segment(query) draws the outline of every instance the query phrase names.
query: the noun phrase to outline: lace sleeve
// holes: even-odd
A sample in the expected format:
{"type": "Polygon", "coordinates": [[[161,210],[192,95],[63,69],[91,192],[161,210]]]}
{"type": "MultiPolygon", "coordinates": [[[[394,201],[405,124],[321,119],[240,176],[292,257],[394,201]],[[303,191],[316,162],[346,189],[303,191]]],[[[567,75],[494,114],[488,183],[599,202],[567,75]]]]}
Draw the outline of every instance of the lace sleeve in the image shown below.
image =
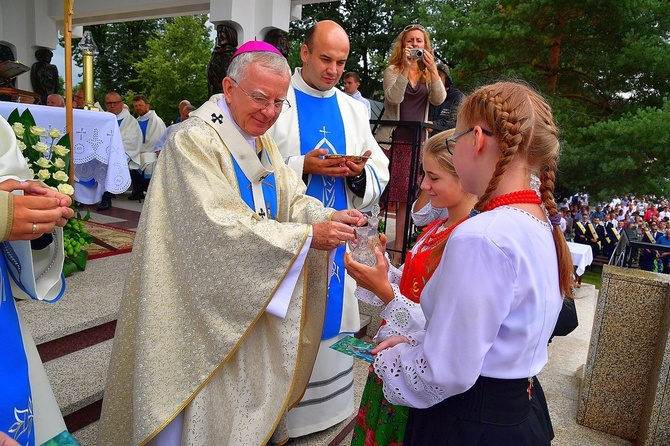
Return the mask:
{"type": "MultiPolygon", "coordinates": [[[[390,403],[419,408],[429,407],[451,396],[462,393],[472,386],[481,374],[487,358],[492,358],[492,346],[505,322],[523,327],[528,326],[527,319],[521,318],[516,322],[509,320],[510,310],[515,304],[515,294],[513,284],[516,279],[515,263],[509,257],[508,252],[488,238],[468,233],[459,234],[455,232],[449,240],[449,246],[435,272],[424,288],[422,295],[422,307],[426,312],[428,321],[424,330],[404,334],[409,341],[381,351],[375,357],[374,370],[383,382],[384,395],[390,403]],[[487,280],[481,280],[481,268],[482,258],[489,264],[496,264],[496,274],[487,275],[487,280]]],[[[511,340],[505,347],[509,351],[512,344],[511,340]]]]}
{"type": "MultiPolygon", "coordinates": [[[[371,291],[361,287],[357,287],[354,293],[355,297],[362,302],[375,306],[382,306],[386,304],[371,291]]],[[[396,268],[389,260],[388,253],[384,253],[389,266],[388,275],[388,280],[394,289],[394,294],[397,298],[399,291],[396,292],[397,285],[399,285],[402,274],[402,268],[396,268]]]]}
{"type": "Polygon", "coordinates": [[[426,362],[421,353],[421,348],[410,344],[402,343],[378,353],[375,358],[374,367],[375,373],[384,381],[383,390],[385,398],[392,404],[418,408],[426,408],[436,404],[445,399],[445,391],[439,387],[428,385],[425,381],[423,375],[426,370],[426,362]]]}
{"type": "Polygon", "coordinates": [[[401,335],[406,337],[411,334],[424,329],[426,321],[425,316],[419,304],[408,299],[401,294],[398,285],[393,284],[394,298],[384,309],[381,313],[381,317],[385,320],[385,324],[381,326],[374,338],[374,342],[380,342],[392,336],[401,335]]]}

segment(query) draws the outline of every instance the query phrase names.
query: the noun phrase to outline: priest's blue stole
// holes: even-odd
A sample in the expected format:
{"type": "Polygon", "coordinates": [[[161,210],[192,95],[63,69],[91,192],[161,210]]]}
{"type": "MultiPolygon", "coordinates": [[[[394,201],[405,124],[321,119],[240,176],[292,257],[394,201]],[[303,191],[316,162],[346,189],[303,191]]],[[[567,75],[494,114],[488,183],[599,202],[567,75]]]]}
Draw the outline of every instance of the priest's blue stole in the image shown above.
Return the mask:
{"type": "MultiPolygon", "coordinates": [[[[303,155],[317,148],[324,148],[334,154],[347,154],[344,124],[336,95],[326,98],[313,97],[295,89],[300,139],[301,154],[303,155]]],[[[331,269],[325,320],[322,339],[329,339],[338,335],[340,331],[344,298],[344,283],[345,279],[344,256],[346,248],[342,246],[337,248],[331,269]]],[[[307,194],[318,199],[326,206],[339,210],[345,210],[348,206],[345,179],[318,175],[311,175],[307,187],[307,194]]]]}
{"type": "Polygon", "coordinates": [[[142,142],[145,143],[146,141],[146,131],[148,126],[149,120],[139,121],[138,119],[138,123],[141,129],[143,140],[142,142]]]}
{"type": "Polygon", "coordinates": [[[1,294],[0,309],[0,431],[7,433],[11,438],[15,438],[21,445],[34,445],[34,434],[32,402],[27,358],[25,352],[15,304],[11,289],[4,256],[0,253],[0,290],[1,294]]]}
{"type": "MultiPolygon", "coordinates": [[[[277,198],[274,172],[270,174],[261,181],[264,198],[266,199],[265,208],[267,211],[267,216],[262,209],[264,208],[255,206],[251,183],[242,170],[237,161],[232,158],[237,178],[240,195],[243,200],[254,212],[258,213],[262,218],[275,219],[277,214],[277,198]]],[[[260,156],[266,156],[269,162],[269,157],[263,149],[260,156]]],[[[263,207],[263,204],[258,205],[263,207]]]]}

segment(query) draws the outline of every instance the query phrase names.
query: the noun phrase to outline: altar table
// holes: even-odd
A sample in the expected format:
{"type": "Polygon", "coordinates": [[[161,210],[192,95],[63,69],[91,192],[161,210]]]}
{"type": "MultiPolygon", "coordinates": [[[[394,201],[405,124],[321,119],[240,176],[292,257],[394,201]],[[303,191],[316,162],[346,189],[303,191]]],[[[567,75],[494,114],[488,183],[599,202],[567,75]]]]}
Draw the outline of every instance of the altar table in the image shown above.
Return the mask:
{"type": "MultiPolygon", "coordinates": [[[[84,204],[93,204],[100,201],[105,190],[118,195],[125,192],[131,185],[127,159],[115,114],[107,112],[73,109],[73,145],[72,149],[75,177],[75,200],[84,204]]],[[[62,134],[66,134],[65,108],[0,101],[0,115],[7,119],[12,111],[16,109],[21,113],[27,108],[31,113],[37,125],[46,129],[57,128],[62,134]]]]}
{"type": "Polygon", "coordinates": [[[591,264],[593,260],[593,255],[592,250],[590,245],[586,245],[572,242],[567,242],[570,251],[572,256],[573,265],[576,266],[576,274],[579,276],[583,275],[587,266],[591,264]]]}

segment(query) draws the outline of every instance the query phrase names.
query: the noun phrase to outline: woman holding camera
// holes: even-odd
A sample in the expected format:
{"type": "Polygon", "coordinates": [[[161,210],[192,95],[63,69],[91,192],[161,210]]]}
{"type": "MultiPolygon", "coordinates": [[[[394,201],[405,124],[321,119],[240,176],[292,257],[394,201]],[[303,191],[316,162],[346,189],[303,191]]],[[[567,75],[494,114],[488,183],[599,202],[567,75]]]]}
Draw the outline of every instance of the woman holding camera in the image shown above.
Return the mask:
{"type": "MultiPolygon", "coordinates": [[[[439,105],[444,101],[446,94],[445,88],[439,76],[430,42],[429,32],[420,24],[410,24],[395,39],[389,61],[390,65],[385,69],[383,81],[385,110],[382,120],[426,122],[430,104],[439,105]]],[[[396,231],[394,250],[401,251],[404,243],[405,223],[407,212],[407,203],[415,197],[408,197],[408,190],[416,190],[420,180],[416,174],[416,184],[409,184],[412,149],[415,133],[417,126],[383,126],[378,129],[376,139],[387,150],[391,140],[391,180],[388,187],[388,202],[397,202],[396,215],[396,231]]],[[[394,263],[400,263],[400,255],[396,255],[391,257],[394,263]]],[[[426,138],[426,131],[421,131],[421,144],[426,138]]],[[[420,172],[419,166],[415,166],[415,173],[420,172]]]]}

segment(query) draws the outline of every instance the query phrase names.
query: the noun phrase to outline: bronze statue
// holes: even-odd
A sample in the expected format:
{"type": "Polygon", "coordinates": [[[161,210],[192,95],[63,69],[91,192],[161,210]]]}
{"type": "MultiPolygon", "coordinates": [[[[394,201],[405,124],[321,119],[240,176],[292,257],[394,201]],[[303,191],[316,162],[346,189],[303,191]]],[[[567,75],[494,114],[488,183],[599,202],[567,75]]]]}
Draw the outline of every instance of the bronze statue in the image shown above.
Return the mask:
{"type": "Polygon", "coordinates": [[[289,44],[288,33],[280,29],[274,28],[267,33],[265,37],[264,41],[271,44],[277,48],[288,61],[289,51],[289,44]]]}
{"type": "Polygon", "coordinates": [[[33,91],[40,95],[40,103],[45,106],[47,102],[47,96],[57,92],[58,82],[58,70],[56,66],[50,63],[53,56],[52,50],[41,48],[34,53],[38,61],[33,64],[31,68],[31,82],[33,91]]]}
{"type": "Polygon", "coordinates": [[[222,93],[222,80],[226,75],[230,60],[237,48],[238,44],[237,31],[233,28],[224,24],[217,25],[217,43],[214,49],[206,70],[207,77],[210,96],[218,93],[222,93]]]}

